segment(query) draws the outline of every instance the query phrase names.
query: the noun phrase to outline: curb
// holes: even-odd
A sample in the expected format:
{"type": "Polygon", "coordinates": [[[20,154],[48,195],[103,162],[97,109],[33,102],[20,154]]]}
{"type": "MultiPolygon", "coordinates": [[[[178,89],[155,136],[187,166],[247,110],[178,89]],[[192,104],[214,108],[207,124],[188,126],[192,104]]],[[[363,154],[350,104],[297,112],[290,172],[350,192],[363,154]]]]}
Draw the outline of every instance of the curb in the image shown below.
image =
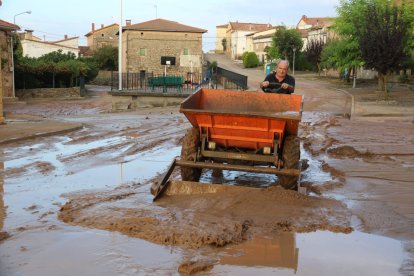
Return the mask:
{"type": "Polygon", "coordinates": [[[51,136],[56,135],[63,134],[74,131],[82,129],[84,126],[82,123],[81,125],[65,129],[56,131],[45,132],[41,133],[37,133],[32,135],[24,136],[25,137],[12,138],[5,140],[0,140],[0,145],[8,144],[9,143],[18,142],[35,138],[51,136]]]}

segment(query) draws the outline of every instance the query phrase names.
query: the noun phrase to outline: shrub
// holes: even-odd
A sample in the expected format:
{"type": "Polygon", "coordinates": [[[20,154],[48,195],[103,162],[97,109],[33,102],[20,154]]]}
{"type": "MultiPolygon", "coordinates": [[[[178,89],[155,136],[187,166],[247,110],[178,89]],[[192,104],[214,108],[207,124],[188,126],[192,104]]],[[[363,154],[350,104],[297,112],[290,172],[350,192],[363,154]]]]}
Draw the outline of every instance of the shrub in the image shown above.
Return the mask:
{"type": "Polygon", "coordinates": [[[245,68],[254,68],[258,66],[259,64],[259,60],[257,56],[254,52],[245,52],[245,54],[243,54],[243,64],[245,68]]]}

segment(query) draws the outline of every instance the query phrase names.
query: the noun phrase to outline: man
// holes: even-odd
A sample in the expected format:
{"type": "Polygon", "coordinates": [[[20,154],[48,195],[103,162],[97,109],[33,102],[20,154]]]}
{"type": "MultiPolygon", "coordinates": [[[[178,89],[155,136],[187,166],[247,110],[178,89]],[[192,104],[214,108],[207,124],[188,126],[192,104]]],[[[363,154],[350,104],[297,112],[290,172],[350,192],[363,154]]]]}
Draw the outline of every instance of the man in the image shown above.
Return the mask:
{"type": "Polygon", "coordinates": [[[295,79],[291,76],[287,74],[289,66],[289,62],[286,60],[280,60],[277,64],[276,71],[271,73],[266,76],[264,80],[260,85],[260,86],[264,92],[276,93],[283,94],[289,94],[294,93],[295,85],[295,79]]]}

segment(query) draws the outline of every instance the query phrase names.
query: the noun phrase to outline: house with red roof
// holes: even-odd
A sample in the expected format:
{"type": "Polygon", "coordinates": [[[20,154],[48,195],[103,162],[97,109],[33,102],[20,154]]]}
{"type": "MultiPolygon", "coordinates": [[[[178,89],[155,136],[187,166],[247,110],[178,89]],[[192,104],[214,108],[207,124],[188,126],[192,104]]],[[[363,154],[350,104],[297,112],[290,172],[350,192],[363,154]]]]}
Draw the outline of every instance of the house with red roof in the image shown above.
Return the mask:
{"type": "Polygon", "coordinates": [[[226,32],[226,38],[227,44],[226,51],[226,55],[232,59],[235,60],[241,59],[242,54],[247,51],[246,44],[247,46],[246,36],[253,33],[260,31],[264,31],[272,28],[271,24],[246,23],[235,21],[237,22],[229,22],[226,32]]]}
{"type": "Polygon", "coordinates": [[[43,41],[39,38],[33,35],[33,30],[25,30],[25,32],[19,34],[22,47],[23,51],[23,56],[26,56],[36,58],[40,57],[43,55],[56,51],[62,51],[63,54],[72,53],[77,57],[79,56],[79,50],[78,45],[79,37],[68,37],[66,34],[63,39],[55,41],[43,41]]]}
{"type": "Polygon", "coordinates": [[[124,72],[140,72],[141,74],[152,73],[156,75],[166,73],[170,75],[185,75],[189,73],[200,74],[201,72],[203,56],[202,47],[202,36],[207,30],[187,25],[177,22],[159,18],[152,20],[135,24],[128,24],[122,28],[122,48],[123,52],[122,57],[122,67],[124,72]]]}

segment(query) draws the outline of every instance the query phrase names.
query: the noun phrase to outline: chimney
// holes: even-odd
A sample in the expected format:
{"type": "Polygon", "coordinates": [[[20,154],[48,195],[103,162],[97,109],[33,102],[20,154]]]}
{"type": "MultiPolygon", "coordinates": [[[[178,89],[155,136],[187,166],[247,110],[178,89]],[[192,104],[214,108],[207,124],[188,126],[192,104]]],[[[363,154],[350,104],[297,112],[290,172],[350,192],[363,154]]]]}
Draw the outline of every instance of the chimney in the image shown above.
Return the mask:
{"type": "Polygon", "coordinates": [[[92,33],[95,32],[95,25],[96,24],[92,23],[92,33]]]}
{"type": "Polygon", "coordinates": [[[127,20],[126,21],[126,26],[130,26],[131,24],[131,20],[129,19],[127,20]]]}
{"type": "Polygon", "coordinates": [[[25,35],[25,39],[29,39],[28,40],[32,39],[33,33],[32,35],[33,31],[34,30],[30,30],[26,29],[25,31],[26,31],[25,35]]]}
{"type": "Polygon", "coordinates": [[[101,24],[101,28],[104,28],[104,24],[101,24]]]}
{"type": "Polygon", "coordinates": [[[64,36],[64,40],[67,40],[68,36],[68,35],[65,34],[64,36]]]}

